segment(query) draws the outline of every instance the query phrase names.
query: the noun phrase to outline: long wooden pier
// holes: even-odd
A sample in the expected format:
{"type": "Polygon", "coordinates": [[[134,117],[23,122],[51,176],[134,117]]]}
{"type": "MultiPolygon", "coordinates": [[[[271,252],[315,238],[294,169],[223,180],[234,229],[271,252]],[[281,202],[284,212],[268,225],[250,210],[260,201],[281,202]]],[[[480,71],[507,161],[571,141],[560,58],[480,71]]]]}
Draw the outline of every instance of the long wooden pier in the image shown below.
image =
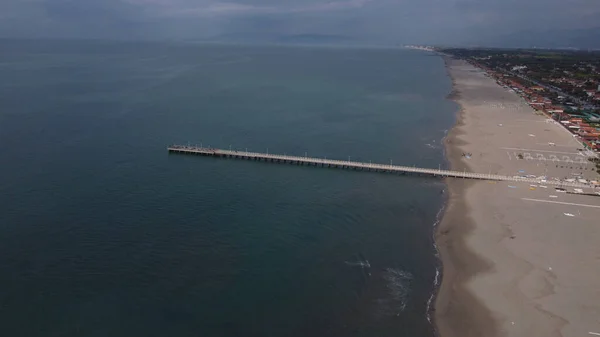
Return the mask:
{"type": "Polygon", "coordinates": [[[542,182],[538,179],[528,178],[517,176],[506,176],[502,175],[455,171],[438,169],[433,169],[382,164],[335,160],[320,158],[291,156],[287,155],[228,150],[213,148],[179,145],[173,145],[168,147],[168,152],[173,153],[218,157],[270,162],[312,166],[317,166],[344,169],[378,172],[394,173],[408,175],[472,179],[494,181],[500,181],[523,182],[533,184],[551,185],[565,187],[589,188],[591,186],[581,183],[550,180],[542,182]]]}

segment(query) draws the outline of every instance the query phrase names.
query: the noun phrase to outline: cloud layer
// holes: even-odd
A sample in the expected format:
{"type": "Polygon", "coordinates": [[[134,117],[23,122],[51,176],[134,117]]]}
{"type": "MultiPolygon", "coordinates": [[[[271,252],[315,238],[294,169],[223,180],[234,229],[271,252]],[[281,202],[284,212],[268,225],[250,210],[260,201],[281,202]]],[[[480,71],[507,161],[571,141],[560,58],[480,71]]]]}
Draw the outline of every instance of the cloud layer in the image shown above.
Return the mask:
{"type": "Polygon", "coordinates": [[[343,36],[352,40],[373,43],[437,43],[454,44],[483,42],[501,35],[534,32],[600,28],[600,0],[343,0],[53,0],[2,0],[0,4],[0,37],[54,37],[152,39],[205,39],[236,35],[251,37],[298,35],[316,35],[343,36]]]}

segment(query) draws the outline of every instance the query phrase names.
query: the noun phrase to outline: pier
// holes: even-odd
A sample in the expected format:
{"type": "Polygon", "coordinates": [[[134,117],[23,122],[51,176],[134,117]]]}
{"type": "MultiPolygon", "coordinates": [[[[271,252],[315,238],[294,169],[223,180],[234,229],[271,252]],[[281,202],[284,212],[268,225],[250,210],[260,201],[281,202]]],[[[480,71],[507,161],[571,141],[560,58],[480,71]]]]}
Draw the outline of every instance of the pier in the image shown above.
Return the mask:
{"type": "Polygon", "coordinates": [[[287,164],[312,166],[364,171],[390,173],[405,175],[428,176],[434,177],[472,179],[480,180],[495,181],[524,182],[524,183],[550,185],[562,187],[566,187],[589,188],[590,186],[582,183],[548,180],[543,182],[539,179],[529,178],[517,176],[510,176],[446,170],[403,166],[388,164],[366,163],[362,162],[335,160],[323,158],[305,157],[243,151],[228,150],[222,149],[180,145],[173,145],[168,147],[169,153],[173,153],[216,157],[269,162],[287,164]]]}

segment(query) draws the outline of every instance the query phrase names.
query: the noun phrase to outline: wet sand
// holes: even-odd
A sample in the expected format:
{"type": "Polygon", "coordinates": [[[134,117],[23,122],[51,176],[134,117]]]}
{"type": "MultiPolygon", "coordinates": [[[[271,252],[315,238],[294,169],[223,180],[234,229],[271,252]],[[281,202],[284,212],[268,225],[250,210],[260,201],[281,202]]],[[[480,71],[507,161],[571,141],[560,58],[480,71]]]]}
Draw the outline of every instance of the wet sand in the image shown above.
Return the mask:
{"type": "MultiPolygon", "coordinates": [[[[442,337],[493,336],[591,336],[590,332],[600,333],[600,198],[563,193],[541,183],[532,185],[503,182],[497,183],[449,179],[449,200],[447,209],[435,235],[443,264],[443,279],[436,301],[435,323],[442,337]]],[[[447,67],[454,83],[453,99],[462,106],[456,124],[446,139],[446,150],[452,169],[513,175],[531,175],[564,178],[579,174],[589,179],[598,179],[598,175],[576,150],[581,147],[568,131],[537,114],[521,98],[498,85],[481,71],[463,61],[446,58],[447,67]],[[471,153],[471,158],[464,157],[462,153],[471,153]]]]}

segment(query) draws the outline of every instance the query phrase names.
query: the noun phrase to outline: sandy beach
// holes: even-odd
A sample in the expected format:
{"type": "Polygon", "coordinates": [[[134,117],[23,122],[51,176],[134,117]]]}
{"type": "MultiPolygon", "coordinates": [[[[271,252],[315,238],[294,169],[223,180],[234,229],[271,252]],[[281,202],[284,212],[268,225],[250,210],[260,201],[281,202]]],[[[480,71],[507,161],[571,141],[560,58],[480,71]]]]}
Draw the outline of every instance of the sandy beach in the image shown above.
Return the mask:
{"type": "MultiPolygon", "coordinates": [[[[435,321],[441,337],[493,336],[591,336],[600,331],[600,198],[566,193],[542,184],[476,182],[466,180],[448,179],[449,201],[442,222],[438,227],[436,238],[443,264],[443,281],[436,300],[435,321]]],[[[498,85],[483,72],[463,61],[447,58],[447,67],[454,84],[453,98],[461,107],[457,123],[446,139],[446,151],[453,170],[510,175],[530,175],[563,178],[580,175],[588,179],[598,179],[598,175],[578,150],[581,146],[568,131],[536,113],[520,97],[498,85]]]]}

